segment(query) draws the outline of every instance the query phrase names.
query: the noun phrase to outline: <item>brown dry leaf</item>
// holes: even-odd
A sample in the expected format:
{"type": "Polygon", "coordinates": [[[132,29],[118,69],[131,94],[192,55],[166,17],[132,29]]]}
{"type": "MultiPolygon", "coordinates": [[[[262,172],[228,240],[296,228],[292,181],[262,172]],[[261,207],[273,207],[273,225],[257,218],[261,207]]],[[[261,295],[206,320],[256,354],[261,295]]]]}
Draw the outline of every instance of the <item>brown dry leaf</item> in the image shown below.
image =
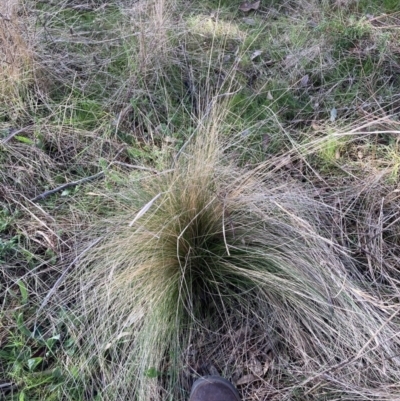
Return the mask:
{"type": "Polygon", "coordinates": [[[261,376],[263,373],[263,368],[261,362],[253,355],[250,361],[249,362],[248,367],[251,372],[258,376],[261,376]]]}
{"type": "Polygon", "coordinates": [[[268,371],[271,364],[271,360],[269,359],[267,359],[264,364],[263,371],[264,376],[268,371]]]}
{"type": "Polygon", "coordinates": [[[253,52],[250,58],[251,60],[252,61],[262,54],[262,51],[261,50],[257,50],[253,52]]]}
{"type": "Polygon", "coordinates": [[[242,342],[249,334],[250,330],[249,326],[244,326],[239,329],[234,333],[234,337],[237,341],[242,342]]]}
{"type": "Polygon", "coordinates": [[[285,167],[291,164],[291,157],[289,154],[288,156],[282,157],[278,159],[275,168],[275,170],[279,170],[280,168],[285,167]]]}
{"type": "Polygon", "coordinates": [[[239,7],[239,10],[244,12],[248,12],[252,10],[256,10],[259,8],[260,4],[260,0],[252,3],[248,2],[246,2],[242,3],[239,7]]]}
{"type": "Polygon", "coordinates": [[[265,361],[263,369],[263,374],[265,375],[269,369],[272,363],[272,355],[270,351],[267,355],[266,361],[265,361]]]}
{"type": "Polygon", "coordinates": [[[266,134],[264,134],[262,138],[262,142],[264,150],[266,150],[268,147],[271,141],[271,139],[270,135],[266,134]]]}
{"type": "Polygon", "coordinates": [[[252,18],[243,18],[242,21],[246,24],[251,26],[255,26],[256,25],[256,21],[252,18]]]}
{"type": "Polygon", "coordinates": [[[300,85],[303,87],[307,86],[309,82],[309,76],[308,74],[304,76],[303,76],[300,81],[300,85]]]}
{"type": "Polygon", "coordinates": [[[170,136],[166,136],[165,138],[164,136],[164,142],[167,144],[175,144],[177,140],[177,139],[170,136]]]}
{"type": "Polygon", "coordinates": [[[323,127],[319,124],[318,123],[318,122],[314,120],[313,122],[312,120],[311,126],[314,131],[322,131],[323,129],[323,127]]]}
{"type": "Polygon", "coordinates": [[[211,365],[208,366],[208,369],[211,376],[219,376],[219,373],[215,366],[211,364],[211,365]]]}
{"type": "Polygon", "coordinates": [[[258,379],[257,378],[255,375],[251,374],[248,374],[243,376],[237,381],[236,385],[238,386],[250,383],[258,379]]]}

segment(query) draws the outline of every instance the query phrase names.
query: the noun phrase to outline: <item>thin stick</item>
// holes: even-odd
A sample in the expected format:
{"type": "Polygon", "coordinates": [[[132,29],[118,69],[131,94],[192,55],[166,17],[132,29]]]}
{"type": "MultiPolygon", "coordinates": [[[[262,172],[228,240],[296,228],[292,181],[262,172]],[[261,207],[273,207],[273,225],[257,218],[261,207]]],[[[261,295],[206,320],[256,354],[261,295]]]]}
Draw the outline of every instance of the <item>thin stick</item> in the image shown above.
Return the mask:
{"type": "Polygon", "coordinates": [[[58,187],[51,190],[45,192],[31,199],[31,202],[36,202],[44,199],[51,195],[61,191],[65,189],[85,183],[96,179],[101,178],[105,175],[104,171],[102,171],[98,173],[89,177],[86,177],[79,180],[64,184],[58,187]]]}
{"type": "Polygon", "coordinates": [[[0,390],[3,391],[9,391],[13,390],[17,388],[17,386],[16,384],[11,382],[6,382],[8,383],[1,383],[0,386],[0,390]]]}

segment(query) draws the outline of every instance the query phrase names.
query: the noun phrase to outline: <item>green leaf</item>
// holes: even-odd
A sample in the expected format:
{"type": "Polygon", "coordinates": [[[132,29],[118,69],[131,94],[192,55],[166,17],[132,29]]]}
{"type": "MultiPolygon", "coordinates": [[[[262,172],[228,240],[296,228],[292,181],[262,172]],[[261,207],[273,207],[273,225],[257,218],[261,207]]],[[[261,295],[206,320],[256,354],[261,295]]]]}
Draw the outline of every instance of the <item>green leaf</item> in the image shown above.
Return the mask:
{"type": "Polygon", "coordinates": [[[100,158],[99,161],[99,165],[102,169],[102,170],[106,171],[109,165],[109,163],[106,159],[102,158],[100,158]]]}
{"type": "Polygon", "coordinates": [[[46,344],[49,349],[53,349],[52,348],[56,342],[60,340],[60,335],[58,335],[60,334],[56,335],[46,340],[46,344]]]}
{"type": "Polygon", "coordinates": [[[28,367],[29,370],[32,371],[42,362],[43,358],[41,357],[35,357],[37,358],[32,358],[28,359],[27,363],[28,367]]]}
{"type": "Polygon", "coordinates": [[[72,377],[76,379],[80,376],[80,372],[78,368],[76,366],[72,366],[69,371],[69,372],[72,376],[72,377]]]}
{"type": "Polygon", "coordinates": [[[25,284],[22,280],[18,280],[17,285],[18,283],[19,289],[21,294],[22,304],[26,304],[28,301],[28,292],[27,288],[25,284]]]}
{"type": "Polygon", "coordinates": [[[154,367],[150,367],[144,374],[145,376],[149,378],[156,378],[160,376],[163,374],[154,367]]]}
{"type": "Polygon", "coordinates": [[[19,331],[23,334],[28,337],[31,337],[31,333],[32,334],[27,328],[24,323],[23,313],[20,313],[17,318],[17,324],[19,331]]]}
{"type": "Polygon", "coordinates": [[[15,136],[15,140],[16,139],[21,142],[26,144],[33,145],[34,143],[34,141],[29,138],[21,136],[15,136]]]}
{"type": "Polygon", "coordinates": [[[0,350],[0,359],[6,360],[7,361],[11,361],[15,359],[15,356],[10,353],[6,351],[0,350]]]}
{"type": "Polygon", "coordinates": [[[62,372],[60,368],[56,367],[58,368],[55,368],[52,372],[52,377],[55,379],[59,379],[63,378],[62,372]]]}

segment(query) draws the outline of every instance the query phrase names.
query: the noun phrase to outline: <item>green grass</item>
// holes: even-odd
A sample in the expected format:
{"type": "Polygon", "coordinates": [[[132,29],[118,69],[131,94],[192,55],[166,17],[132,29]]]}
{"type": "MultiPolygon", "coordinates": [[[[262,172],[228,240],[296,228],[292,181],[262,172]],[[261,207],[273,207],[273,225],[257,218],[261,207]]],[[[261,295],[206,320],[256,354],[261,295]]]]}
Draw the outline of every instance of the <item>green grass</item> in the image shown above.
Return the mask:
{"type": "Polygon", "coordinates": [[[0,10],[9,20],[0,20],[0,40],[5,59],[0,61],[0,336],[0,383],[10,383],[7,400],[186,400],[194,378],[217,371],[235,383],[248,374],[258,379],[238,386],[243,399],[360,400],[395,400],[399,391],[398,331],[400,322],[397,314],[400,231],[398,220],[399,147],[398,6],[397,0],[344,2],[340,7],[330,2],[263,2],[257,11],[240,12],[238,2],[209,0],[202,3],[160,0],[134,3],[94,1],[86,8],[74,1],[53,4],[22,0],[16,9],[0,10]],[[32,198],[65,184],[91,177],[104,171],[100,179],[78,183],[35,202],[32,198]],[[25,129],[13,137],[14,129],[25,129]]]}
{"type": "Polygon", "coordinates": [[[363,0],[359,2],[358,6],[361,11],[366,12],[382,12],[391,13],[400,11],[400,7],[398,3],[394,0],[373,1],[367,0],[363,0]]]}

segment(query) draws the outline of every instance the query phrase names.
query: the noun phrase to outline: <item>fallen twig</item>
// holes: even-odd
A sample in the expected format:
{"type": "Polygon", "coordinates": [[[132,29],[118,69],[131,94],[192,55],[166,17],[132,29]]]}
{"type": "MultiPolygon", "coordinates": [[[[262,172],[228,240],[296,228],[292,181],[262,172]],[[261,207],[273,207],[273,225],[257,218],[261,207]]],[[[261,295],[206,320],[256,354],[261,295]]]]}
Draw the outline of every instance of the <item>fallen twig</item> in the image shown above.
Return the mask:
{"type": "Polygon", "coordinates": [[[45,192],[31,199],[31,202],[36,202],[44,199],[51,195],[64,190],[68,188],[76,186],[96,179],[101,178],[105,175],[104,171],[103,171],[91,176],[83,178],[79,180],[64,184],[54,189],[45,192]]]}
{"type": "Polygon", "coordinates": [[[7,393],[17,389],[17,385],[15,383],[11,382],[7,382],[5,383],[0,383],[0,392],[5,393],[7,393]]]}

